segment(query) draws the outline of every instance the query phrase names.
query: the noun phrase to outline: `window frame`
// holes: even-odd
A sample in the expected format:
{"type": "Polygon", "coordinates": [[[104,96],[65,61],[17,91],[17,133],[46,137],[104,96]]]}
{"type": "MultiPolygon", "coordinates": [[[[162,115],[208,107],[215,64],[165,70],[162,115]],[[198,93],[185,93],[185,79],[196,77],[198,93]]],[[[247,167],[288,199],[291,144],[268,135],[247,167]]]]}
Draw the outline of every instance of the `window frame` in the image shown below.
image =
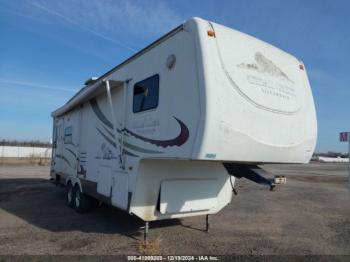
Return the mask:
{"type": "Polygon", "coordinates": [[[160,86],[160,76],[157,72],[157,74],[152,75],[140,81],[136,82],[133,86],[133,90],[132,95],[133,95],[132,104],[132,110],[134,114],[145,112],[149,111],[154,110],[157,108],[158,108],[159,104],[160,86]],[[136,111],[135,110],[134,104],[135,102],[135,89],[138,84],[142,82],[150,79],[156,77],[157,77],[158,83],[158,92],[156,104],[155,106],[147,109],[136,111]]]}
{"type": "Polygon", "coordinates": [[[68,144],[72,143],[73,139],[73,130],[72,126],[68,126],[64,128],[64,144],[68,144]],[[65,131],[68,130],[69,128],[70,132],[65,131]],[[67,141],[68,139],[69,137],[69,141],[67,141]]]}

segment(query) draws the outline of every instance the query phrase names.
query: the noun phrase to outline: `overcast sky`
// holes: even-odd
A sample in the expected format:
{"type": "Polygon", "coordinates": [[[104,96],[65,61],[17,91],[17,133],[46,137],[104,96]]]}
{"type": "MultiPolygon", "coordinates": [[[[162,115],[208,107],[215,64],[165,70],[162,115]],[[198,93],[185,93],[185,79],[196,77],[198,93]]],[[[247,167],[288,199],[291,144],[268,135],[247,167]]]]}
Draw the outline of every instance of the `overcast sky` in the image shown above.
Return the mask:
{"type": "Polygon", "coordinates": [[[92,76],[99,76],[190,17],[197,16],[217,22],[252,35],[279,47],[304,61],[309,75],[316,105],[318,120],[318,140],[317,151],[346,151],[346,144],[338,142],[338,131],[350,130],[350,14],[350,1],[333,0],[303,1],[256,0],[224,1],[151,1],[63,0],[64,1],[24,0],[11,1],[0,0],[0,138],[24,140],[29,139],[49,140],[51,136],[51,124],[50,112],[65,103],[82,85],[85,80],[92,76]]]}

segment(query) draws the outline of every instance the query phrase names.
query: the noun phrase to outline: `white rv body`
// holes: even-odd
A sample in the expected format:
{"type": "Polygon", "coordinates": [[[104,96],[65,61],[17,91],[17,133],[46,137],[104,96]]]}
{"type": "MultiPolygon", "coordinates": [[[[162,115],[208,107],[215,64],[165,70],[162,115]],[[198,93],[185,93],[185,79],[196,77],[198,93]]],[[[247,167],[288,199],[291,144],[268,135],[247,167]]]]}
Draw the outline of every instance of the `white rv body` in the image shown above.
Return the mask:
{"type": "Polygon", "coordinates": [[[248,164],[279,163],[307,163],[313,154],[317,136],[317,125],[313,99],[304,65],[294,57],[260,40],[226,27],[194,17],[96,80],[92,81],[63,106],[52,113],[54,120],[54,147],[51,175],[65,184],[70,183],[78,185],[83,193],[93,196],[137,216],[146,221],[216,213],[231,201],[232,193],[230,182],[234,183],[234,178],[229,176],[222,163],[229,162],[248,164]]]}

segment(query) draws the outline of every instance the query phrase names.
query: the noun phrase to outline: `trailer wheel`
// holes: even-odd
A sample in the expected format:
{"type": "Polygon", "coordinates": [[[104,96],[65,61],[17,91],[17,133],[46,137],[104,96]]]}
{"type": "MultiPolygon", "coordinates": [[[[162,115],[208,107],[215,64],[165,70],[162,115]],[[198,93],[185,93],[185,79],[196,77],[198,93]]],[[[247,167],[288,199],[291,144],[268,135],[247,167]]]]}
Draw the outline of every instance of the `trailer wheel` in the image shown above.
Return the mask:
{"type": "Polygon", "coordinates": [[[67,200],[68,206],[73,208],[74,206],[74,192],[71,182],[68,182],[67,187],[67,200]]]}
{"type": "Polygon", "coordinates": [[[74,188],[74,206],[75,210],[79,213],[82,213],[88,211],[90,206],[90,197],[82,193],[79,186],[77,184],[74,188]]]}
{"type": "Polygon", "coordinates": [[[57,175],[55,177],[55,184],[57,187],[60,183],[60,177],[61,176],[57,175]]]}

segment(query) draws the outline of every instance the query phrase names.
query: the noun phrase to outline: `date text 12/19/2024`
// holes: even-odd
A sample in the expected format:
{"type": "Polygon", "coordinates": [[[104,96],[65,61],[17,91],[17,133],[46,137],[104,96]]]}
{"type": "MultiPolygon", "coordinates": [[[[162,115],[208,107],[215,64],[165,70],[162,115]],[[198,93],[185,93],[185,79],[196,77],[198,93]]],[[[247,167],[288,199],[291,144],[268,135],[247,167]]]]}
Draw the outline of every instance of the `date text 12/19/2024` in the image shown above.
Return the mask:
{"type": "Polygon", "coordinates": [[[178,256],[174,255],[162,256],[143,255],[139,256],[127,256],[127,260],[130,261],[217,261],[220,259],[216,256],[199,255],[197,256],[178,256]]]}

